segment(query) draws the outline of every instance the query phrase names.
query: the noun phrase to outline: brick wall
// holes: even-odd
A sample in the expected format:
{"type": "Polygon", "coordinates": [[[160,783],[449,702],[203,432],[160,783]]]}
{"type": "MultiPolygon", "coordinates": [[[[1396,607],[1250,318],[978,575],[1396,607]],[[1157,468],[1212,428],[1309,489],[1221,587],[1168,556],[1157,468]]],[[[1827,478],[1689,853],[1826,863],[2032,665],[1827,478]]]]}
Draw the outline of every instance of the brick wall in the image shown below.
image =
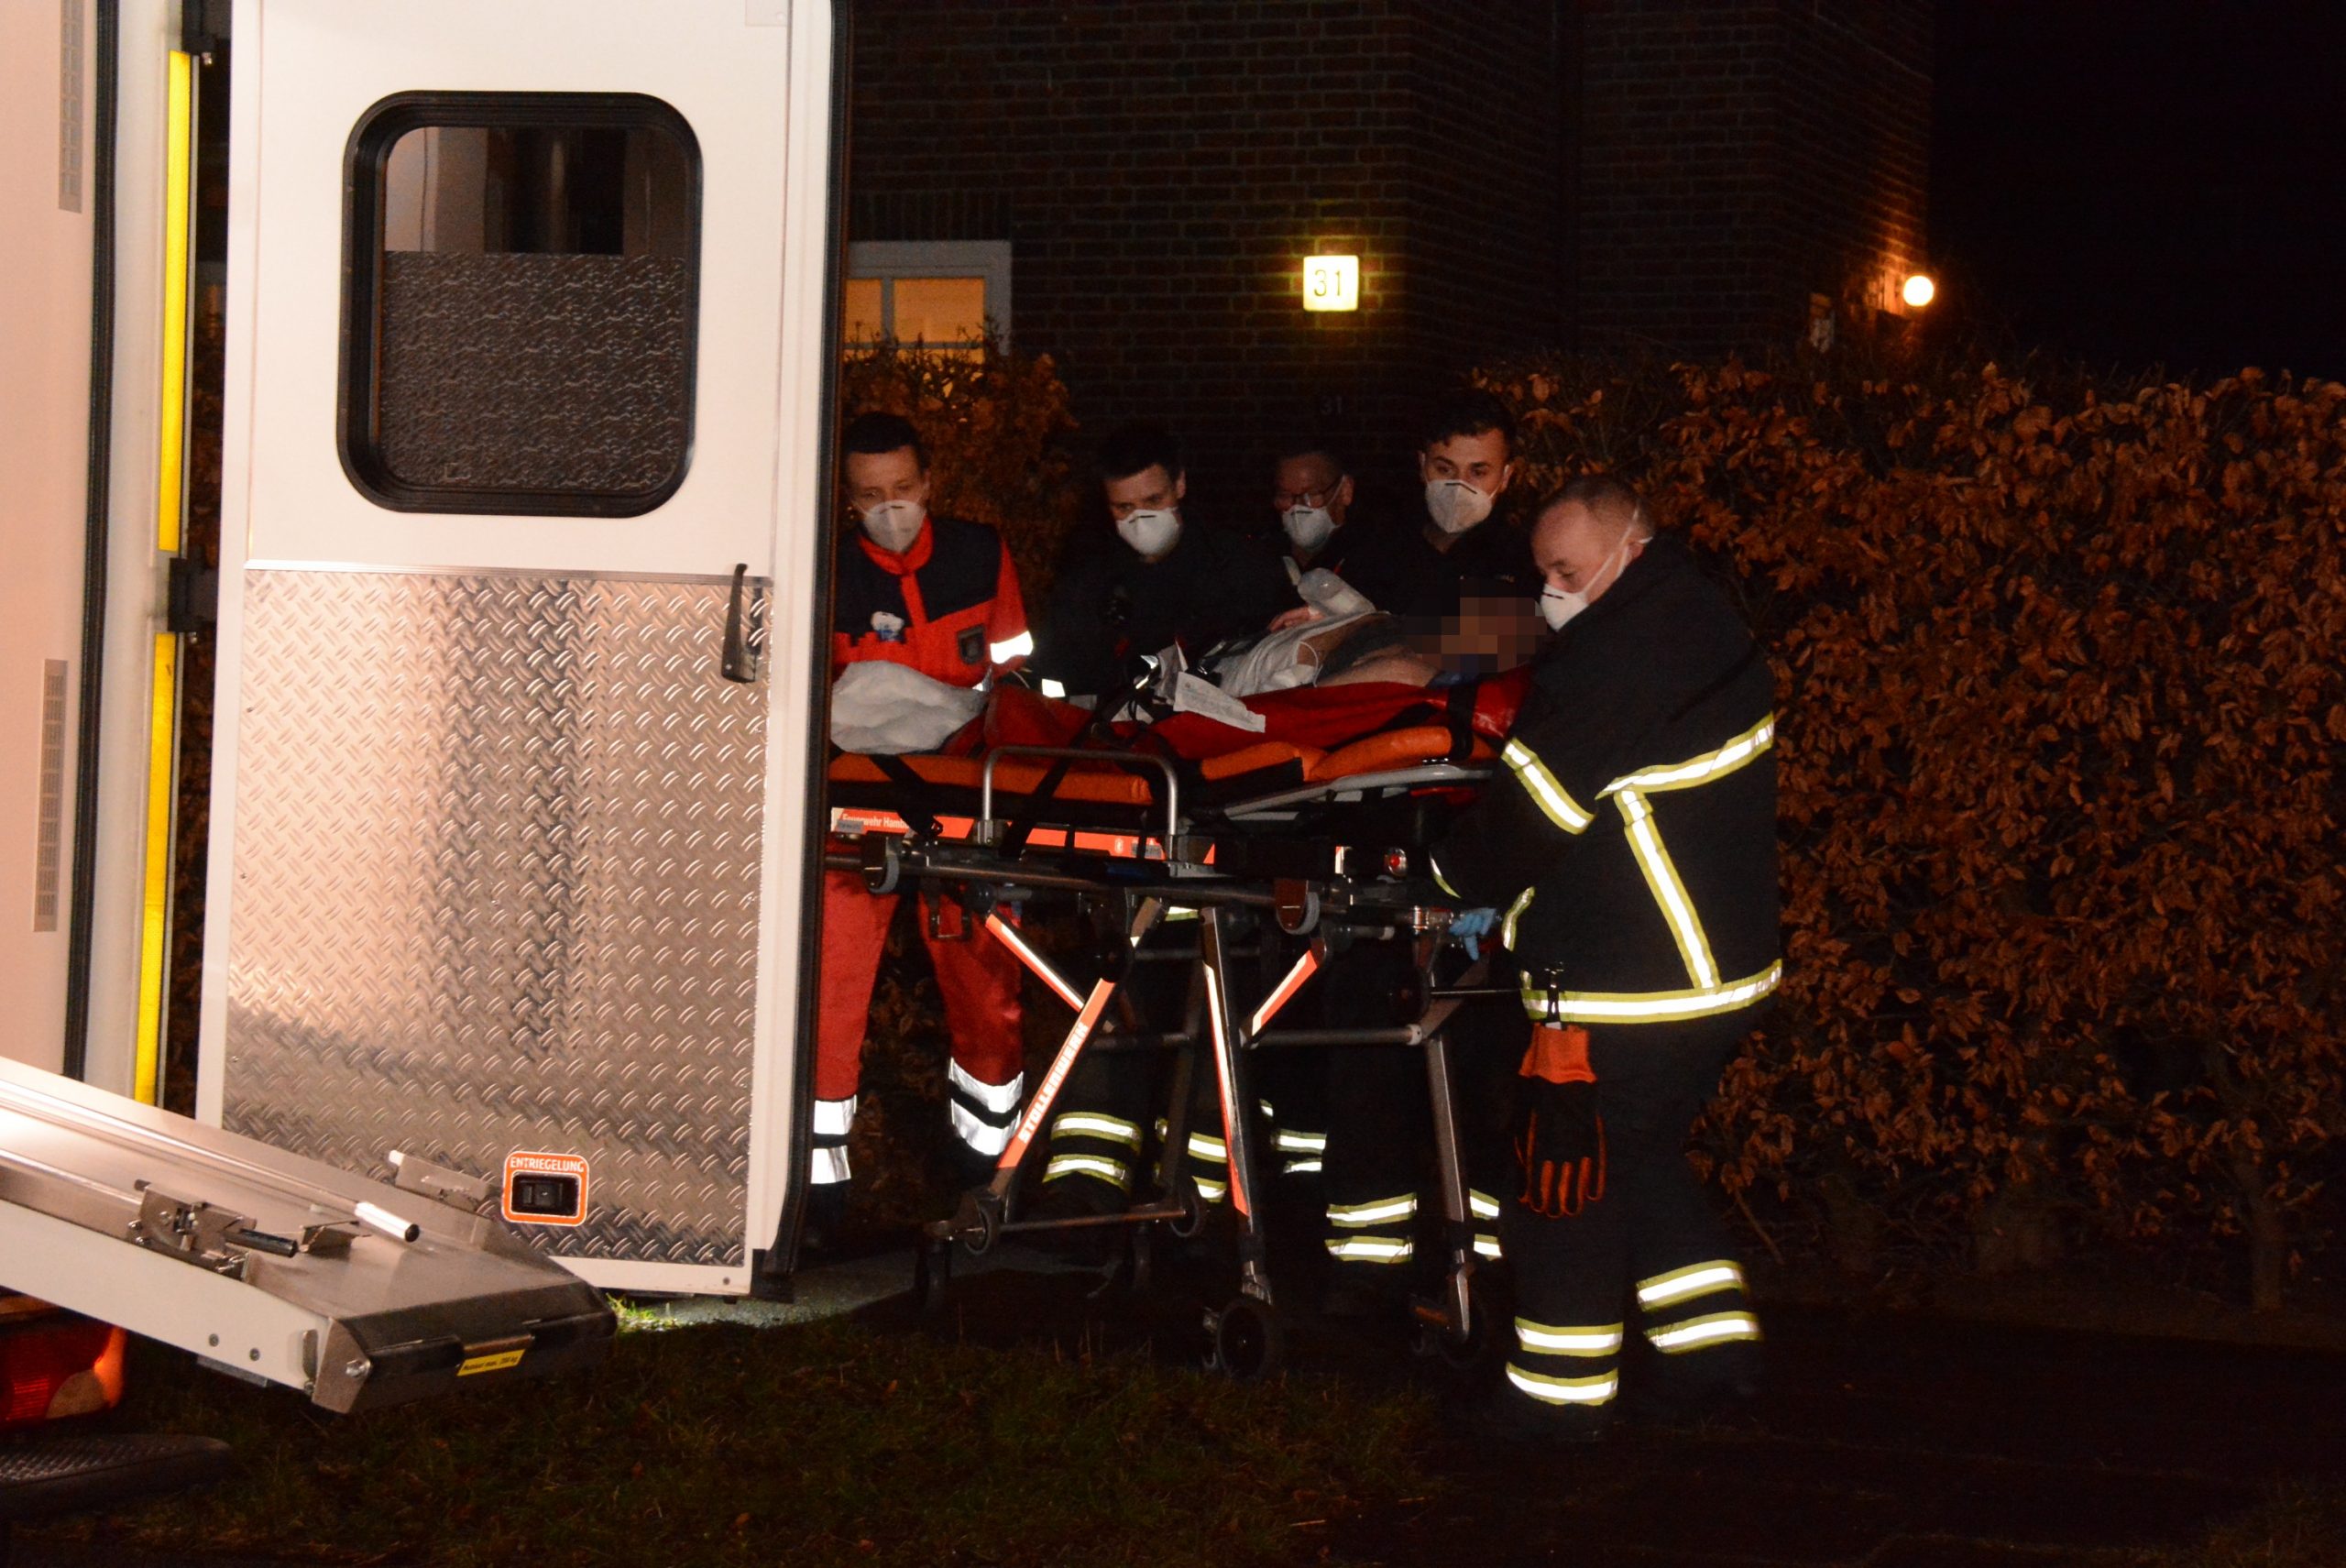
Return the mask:
{"type": "Polygon", "coordinates": [[[1580,18],[1580,84],[1572,127],[1580,196],[1573,254],[1573,327],[1592,345],[1705,354],[1756,343],[1791,344],[1803,328],[1814,292],[1840,305],[1842,332],[1868,329],[1885,284],[1924,260],[1932,15],[1928,0],[1628,0],[1585,5],[1580,18]]]}
{"type": "Polygon", "coordinates": [[[1315,420],[1348,440],[1394,506],[1409,506],[1408,437],[1421,396],[1467,365],[1559,341],[1705,355],[1744,343],[1794,341],[1814,293],[1870,302],[1924,251],[1931,0],[859,0],[849,234],[865,240],[1009,239],[1019,346],[1055,356],[1091,440],[1127,417],[1163,417],[1189,442],[1194,510],[1256,517],[1266,426],[1315,420]],[[1365,301],[1357,315],[1312,315],[1299,308],[1299,261],[1315,249],[1361,254],[1365,301]]]}
{"type": "Polygon", "coordinates": [[[1318,419],[1389,472],[1427,377],[1479,356],[1495,342],[1551,336],[1557,309],[1550,6],[1507,0],[1149,0],[1141,4],[866,0],[858,6],[849,235],[861,240],[1010,239],[1019,347],[1054,355],[1091,439],[1126,417],[1164,417],[1192,449],[1192,509],[1229,515],[1262,506],[1261,446],[1269,424],[1318,419]],[[1299,305],[1299,262],[1316,249],[1363,257],[1364,304],[1356,314],[1307,314],[1299,305]]]}

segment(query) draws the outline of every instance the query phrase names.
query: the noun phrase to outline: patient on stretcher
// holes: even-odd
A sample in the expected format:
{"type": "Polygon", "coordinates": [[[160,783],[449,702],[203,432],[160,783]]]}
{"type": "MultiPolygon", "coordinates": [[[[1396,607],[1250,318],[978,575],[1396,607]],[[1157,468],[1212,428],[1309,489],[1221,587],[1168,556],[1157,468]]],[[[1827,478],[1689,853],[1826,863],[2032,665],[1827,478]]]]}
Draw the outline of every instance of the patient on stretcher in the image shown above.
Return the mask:
{"type": "Polygon", "coordinates": [[[1207,655],[1200,672],[1231,696],[1245,697],[1301,685],[1323,686],[1388,683],[1416,685],[1445,685],[1506,672],[1529,663],[1545,634],[1532,602],[1515,593],[1471,593],[1461,600],[1459,615],[1422,626],[1371,609],[1293,623],[1244,642],[1225,643],[1207,655]]]}
{"type": "Polygon", "coordinates": [[[1502,740],[1521,696],[1524,673],[1545,631],[1531,603],[1518,595],[1469,594],[1456,619],[1422,626],[1371,610],[1329,617],[1255,638],[1219,644],[1192,667],[1177,648],[1160,654],[1149,689],[1104,725],[1084,707],[1008,683],[986,694],[981,712],[957,727],[925,714],[926,726],[882,722],[873,711],[903,697],[895,691],[835,692],[834,740],[843,750],[869,754],[927,751],[970,757],[1004,745],[1139,747],[1195,762],[1222,757],[1271,741],[1330,751],[1366,736],[1453,707],[1473,714],[1474,732],[1495,743],[1502,740]],[[922,744],[892,743],[877,737],[916,734],[922,744]]]}

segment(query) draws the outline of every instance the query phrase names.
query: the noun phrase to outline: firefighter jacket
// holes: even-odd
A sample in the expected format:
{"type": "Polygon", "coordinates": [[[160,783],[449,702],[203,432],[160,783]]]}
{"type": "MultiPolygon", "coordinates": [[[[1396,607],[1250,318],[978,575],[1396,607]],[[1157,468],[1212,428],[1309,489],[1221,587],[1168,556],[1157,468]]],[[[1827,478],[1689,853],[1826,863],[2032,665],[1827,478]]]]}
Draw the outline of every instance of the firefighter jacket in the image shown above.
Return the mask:
{"type": "Polygon", "coordinates": [[[1674,539],[1652,539],[1606,593],[1567,624],[1533,667],[1533,685],[1503,752],[1503,772],[1431,853],[1435,876],[1453,898],[1506,911],[1502,933],[1522,969],[1526,1008],[1536,1020],[1596,1025],[1674,1024],[1741,1013],[1771,993],[1781,979],[1771,679],[1767,663],[1729,602],[1674,539]]]}
{"type": "Polygon", "coordinates": [[[1185,517],[1179,538],[1163,560],[1149,562],[1114,535],[1083,534],[1071,543],[1053,586],[1033,674],[1077,696],[1121,692],[1129,684],[1128,661],[1178,643],[1192,660],[1226,637],[1261,632],[1271,618],[1299,602],[1275,557],[1262,543],[1217,530],[1185,517]]]}
{"type": "MultiPolygon", "coordinates": [[[[1528,537],[1521,529],[1498,517],[1491,517],[1453,540],[1447,551],[1437,547],[1428,536],[1429,524],[1421,510],[1411,522],[1372,521],[1346,545],[1343,565],[1332,568],[1380,609],[1426,624],[1459,617],[1462,599],[1471,587],[1517,595],[1537,594],[1539,584],[1528,537]]],[[[1356,522],[1348,520],[1337,539],[1353,531],[1356,522]]]]}
{"type": "Polygon", "coordinates": [[[979,685],[992,671],[1012,668],[1034,650],[1014,565],[994,530],[979,524],[930,516],[904,552],[886,552],[861,530],[839,550],[832,639],[833,672],[858,661],[881,660],[905,664],[939,681],[962,687],[979,685]]]}

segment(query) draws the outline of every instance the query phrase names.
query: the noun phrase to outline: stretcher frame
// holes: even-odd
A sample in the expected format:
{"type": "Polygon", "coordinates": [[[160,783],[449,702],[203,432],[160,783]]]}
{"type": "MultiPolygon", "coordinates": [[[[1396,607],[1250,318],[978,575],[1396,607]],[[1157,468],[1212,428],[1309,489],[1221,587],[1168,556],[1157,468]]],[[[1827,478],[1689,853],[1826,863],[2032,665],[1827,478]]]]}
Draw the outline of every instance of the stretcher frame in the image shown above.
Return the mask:
{"type": "Polygon", "coordinates": [[[1178,773],[1162,757],[1059,748],[1008,746],[985,757],[973,819],[925,814],[937,831],[923,834],[892,812],[834,810],[834,828],[861,841],[826,857],[832,868],[857,872],[874,894],[896,892],[907,880],[956,896],[1075,1015],[985,1184],[964,1192],[952,1216],[926,1226],[916,1291],[933,1306],[943,1300],[955,1248],[982,1256],[1007,1237],[1103,1227],[1196,1234],[1205,1210],[1187,1161],[1168,1154],[1160,1163],[1156,1197],[1102,1214],[1027,1220],[1016,1214],[1020,1167],[1049,1121],[1075,1066],[1091,1049],[1171,1049],[1178,1052],[1163,1148],[1185,1149],[1194,1063],[1211,1068],[1225,1149],[1238,1263],[1237,1291],[1207,1312],[1211,1368],[1237,1377],[1264,1376],[1284,1362],[1284,1342],[1261,1207],[1263,1160],[1248,1058],[1262,1048],[1409,1046],[1422,1051],[1432,1121],[1446,1266],[1440,1297],[1415,1309],[1431,1347],[1460,1362],[1478,1356],[1497,1328],[1475,1282],[1474,1227],[1458,1135],[1454,1080],[1444,1025],[1465,1001],[1513,992],[1483,983],[1488,963],[1478,959],[1454,984],[1436,984],[1433,966],[1453,912],[1412,896],[1407,852],[1334,849],[1316,875],[1260,878],[1222,872],[1213,865],[1222,836],[1283,831],[1306,806],[1482,784],[1493,769],[1441,761],[1285,788],[1222,807],[1210,821],[1183,818],[1178,773]],[[1026,822],[1027,833],[997,812],[996,768],[1011,757],[1139,766],[1163,780],[1138,836],[1026,822]],[[1272,1024],[1326,960],[1332,934],[1348,940],[1409,940],[1419,978],[1413,1014],[1387,1026],[1278,1030],[1272,1024]],[[1142,945],[1173,909],[1194,910],[1200,932],[1189,1027],[1170,1034],[1114,1034],[1102,1024],[1143,953],[1142,945]],[[1022,936],[1003,910],[1041,893],[1073,895],[1080,907],[1114,907],[1121,938],[1090,986],[1080,986],[1022,936]],[[1265,917],[1264,940],[1296,940],[1301,949],[1263,996],[1247,1003],[1233,968],[1231,924],[1243,911],[1265,917]]]}

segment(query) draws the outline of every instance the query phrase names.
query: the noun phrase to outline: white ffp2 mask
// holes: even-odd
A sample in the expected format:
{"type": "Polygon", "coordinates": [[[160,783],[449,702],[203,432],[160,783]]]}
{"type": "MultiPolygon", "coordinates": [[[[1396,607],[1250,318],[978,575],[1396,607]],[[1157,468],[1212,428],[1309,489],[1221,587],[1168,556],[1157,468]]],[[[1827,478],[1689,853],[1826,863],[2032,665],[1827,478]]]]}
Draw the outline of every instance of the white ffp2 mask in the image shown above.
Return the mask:
{"type": "Polygon", "coordinates": [[[1179,536],[1181,524],[1178,509],[1145,509],[1135,510],[1115,522],[1116,531],[1128,544],[1145,557],[1155,558],[1170,550],[1179,536]]]}
{"type": "Polygon", "coordinates": [[[1494,497],[1464,481],[1451,478],[1428,481],[1425,491],[1426,508],[1438,528],[1446,534],[1460,534],[1485,521],[1493,509],[1494,497]]]}
{"type": "Polygon", "coordinates": [[[1551,585],[1543,585],[1539,602],[1539,609],[1542,619],[1551,630],[1561,630],[1564,625],[1588,608],[1591,595],[1597,591],[1595,582],[1612,564],[1614,560],[1628,549],[1631,541],[1626,531],[1622,540],[1592,577],[1588,589],[1574,592],[1560,589],[1551,585]]]}
{"type": "Polygon", "coordinates": [[[897,499],[861,510],[861,523],[868,535],[882,549],[891,553],[901,553],[916,539],[926,515],[924,504],[897,499]]]}
{"type": "Polygon", "coordinates": [[[1326,508],[1298,506],[1289,509],[1282,514],[1283,529],[1296,547],[1307,553],[1316,552],[1324,545],[1336,527],[1332,512],[1326,508]]]}

